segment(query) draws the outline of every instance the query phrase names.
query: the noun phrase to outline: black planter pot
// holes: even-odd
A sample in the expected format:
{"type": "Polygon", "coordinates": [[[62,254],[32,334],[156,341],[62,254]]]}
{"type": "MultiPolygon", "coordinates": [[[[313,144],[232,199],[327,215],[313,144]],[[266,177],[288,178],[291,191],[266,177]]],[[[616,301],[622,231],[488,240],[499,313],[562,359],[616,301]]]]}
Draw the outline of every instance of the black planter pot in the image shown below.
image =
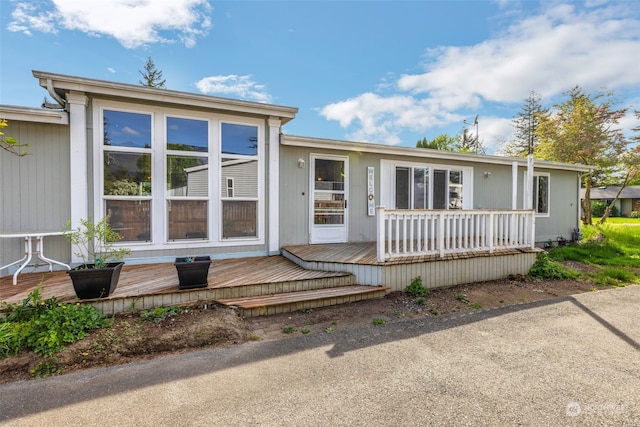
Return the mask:
{"type": "Polygon", "coordinates": [[[196,257],[188,257],[176,258],[175,265],[178,274],[179,282],[179,289],[190,289],[207,287],[208,283],[207,278],[211,260],[209,256],[198,256],[196,257]]]}
{"type": "Polygon", "coordinates": [[[105,268],[95,268],[95,264],[88,264],[77,267],[68,271],[74,287],[75,292],[78,298],[83,299],[103,298],[109,296],[116,288],[122,267],[124,262],[108,263],[105,268]]]}

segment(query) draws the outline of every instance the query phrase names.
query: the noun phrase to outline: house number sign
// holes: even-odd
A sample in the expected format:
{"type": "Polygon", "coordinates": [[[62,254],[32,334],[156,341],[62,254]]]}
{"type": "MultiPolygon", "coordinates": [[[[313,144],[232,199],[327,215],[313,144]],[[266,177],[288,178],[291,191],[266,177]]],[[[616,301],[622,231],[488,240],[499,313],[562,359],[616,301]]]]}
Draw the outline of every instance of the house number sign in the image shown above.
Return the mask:
{"type": "Polygon", "coordinates": [[[375,167],[367,167],[367,196],[368,216],[375,216],[375,202],[374,183],[375,167]]]}

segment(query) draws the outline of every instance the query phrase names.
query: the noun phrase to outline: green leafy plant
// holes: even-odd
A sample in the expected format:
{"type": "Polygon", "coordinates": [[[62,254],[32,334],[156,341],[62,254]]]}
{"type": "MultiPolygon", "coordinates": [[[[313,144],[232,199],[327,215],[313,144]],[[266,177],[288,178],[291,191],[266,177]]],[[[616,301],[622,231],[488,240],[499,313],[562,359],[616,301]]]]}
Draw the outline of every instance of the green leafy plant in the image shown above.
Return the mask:
{"type": "Polygon", "coordinates": [[[420,297],[415,300],[415,302],[416,304],[421,305],[425,305],[426,303],[426,299],[424,297],[420,297]]]}
{"type": "Polygon", "coordinates": [[[3,304],[3,310],[8,314],[0,320],[0,358],[27,350],[32,350],[37,354],[43,356],[49,356],[64,349],[65,345],[78,341],[88,335],[88,331],[106,326],[105,316],[92,306],[79,304],[61,303],[54,297],[42,301],[39,288],[35,288],[20,304],[3,304]]]}
{"type": "Polygon", "coordinates": [[[157,324],[163,322],[167,317],[171,317],[179,314],[183,312],[182,308],[176,306],[168,307],[162,306],[158,306],[148,310],[144,310],[140,312],[140,317],[145,320],[150,320],[157,324]]]}
{"type": "Polygon", "coordinates": [[[31,375],[38,379],[54,375],[62,371],[62,367],[59,366],[57,358],[51,357],[38,363],[35,367],[30,370],[31,375]]]}
{"type": "Polygon", "coordinates": [[[373,324],[376,325],[382,325],[386,323],[385,319],[379,318],[374,318],[372,321],[373,324]]]}
{"type": "Polygon", "coordinates": [[[551,260],[546,252],[541,252],[536,256],[536,260],[528,273],[529,278],[542,279],[570,279],[578,277],[578,273],[565,267],[558,263],[551,260]]]}
{"type": "Polygon", "coordinates": [[[310,330],[306,328],[302,329],[301,332],[302,334],[306,334],[310,333],[310,330]]]}
{"type": "Polygon", "coordinates": [[[109,262],[120,260],[130,253],[130,249],[122,247],[116,247],[115,244],[123,238],[118,233],[111,229],[106,217],[95,223],[90,219],[80,219],[81,225],[74,229],[71,228],[71,221],[67,222],[64,234],[68,241],[78,249],[74,254],[82,260],[82,266],[86,267],[90,263],[95,264],[95,268],[103,268],[108,266],[109,262]]]}
{"type": "Polygon", "coordinates": [[[421,276],[418,276],[412,280],[410,284],[405,288],[405,292],[409,294],[414,296],[421,297],[425,296],[429,294],[429,290],[423,286],[423,282],[422,281],[421,276]]]}
{"type": "Polygon", "coordinates": [[[288,327],[284,327],[282,330],[283,333],[288,334],[294,333],[294,332],[298,330],[294,327],[290,326],[288,327]]]}

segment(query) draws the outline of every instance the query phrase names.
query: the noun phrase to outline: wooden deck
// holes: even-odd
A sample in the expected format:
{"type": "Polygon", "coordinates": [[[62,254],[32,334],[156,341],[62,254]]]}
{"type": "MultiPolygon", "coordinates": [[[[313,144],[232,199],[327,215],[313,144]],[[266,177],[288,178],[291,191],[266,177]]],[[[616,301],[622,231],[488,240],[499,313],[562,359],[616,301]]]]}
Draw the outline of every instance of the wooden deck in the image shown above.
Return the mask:
{"type": "MultiPolygon", "coordinates": [[[[231,288],[259,284],[274,284],[284,282],[301,281],[344,276],[345,273],[307,270],[280,256],[219,260],[212,261],[208,277],[208,289],[231,288]]],[[[186,291],[178,291],[178,279],[175,267],[171,262],[163,264],[139,265],[124,265],[118,285],[114,293],[104,300],[111,300],[126,297],[139,297],[145,295],[158,295],[186,291]]],[[[70,278],[64,271],[55,271],[51,273],[27,273],[19,275],[17,286],[12,284],[12,276],[0,277],[0,301],[10,303],[21,302],[36,286],[40,286],[43,298],[55,296],[61,301],[74,301],[76,297],[70,278]]]]}

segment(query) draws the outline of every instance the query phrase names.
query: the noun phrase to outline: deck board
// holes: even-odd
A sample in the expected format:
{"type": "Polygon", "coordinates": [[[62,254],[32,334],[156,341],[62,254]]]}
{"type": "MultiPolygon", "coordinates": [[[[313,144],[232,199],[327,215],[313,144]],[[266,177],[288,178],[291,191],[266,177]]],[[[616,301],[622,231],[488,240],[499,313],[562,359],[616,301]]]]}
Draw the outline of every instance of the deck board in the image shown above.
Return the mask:
{"type": "MultiPolygon", "coordinates": [[[[339,277],[345,273],[307,270],[281,256],[213,260],[208,275],[208,288],[231,287],[333,277],[339,277]]],[[[108,298],[121,298],[127,296],[173,293],[178,291],[178,277],[174,266],[171,262],[161,264],[125,265],[122,270],[116,291],[108,298]]],[[[71,301],[76,299],[70,277],[63,271],[40,273],[25,273],[19,275],[17,285],[12,285],[12,276],[0,277],[0,301],[8,303],[20,303],[36,287],[40,287],[43,299],[55,296],[61,301],[71,301]]]]}

